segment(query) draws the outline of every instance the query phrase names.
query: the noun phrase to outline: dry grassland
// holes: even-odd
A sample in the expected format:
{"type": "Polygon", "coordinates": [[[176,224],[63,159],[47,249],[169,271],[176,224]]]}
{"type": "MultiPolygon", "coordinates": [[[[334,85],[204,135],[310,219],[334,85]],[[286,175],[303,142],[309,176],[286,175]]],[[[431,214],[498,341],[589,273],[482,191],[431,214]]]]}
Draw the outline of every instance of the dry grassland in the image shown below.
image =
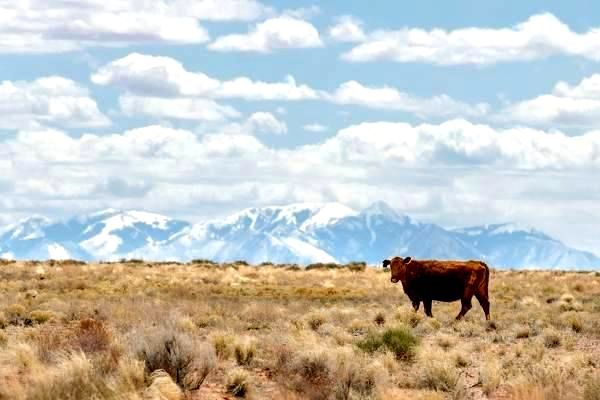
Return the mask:
{"type": "Polygon", "coordinates": [[[476,301],[464,321],[454,322],[460,303],[434,303],[433,320],[413,311],[400,285],[391,285],[388,272],[355,265],[341,269],[326,265],[306,271],[290,266],[248,266],[243,263],[219,265],[201,261],[185,264],[129,262],[81,265],[71,262],[0,262],[0,400],[91,399],[269,399],[532,399],[600,400],[600,273],[493,271],[490,279],[491,321],[487,323],[476,301]]]}

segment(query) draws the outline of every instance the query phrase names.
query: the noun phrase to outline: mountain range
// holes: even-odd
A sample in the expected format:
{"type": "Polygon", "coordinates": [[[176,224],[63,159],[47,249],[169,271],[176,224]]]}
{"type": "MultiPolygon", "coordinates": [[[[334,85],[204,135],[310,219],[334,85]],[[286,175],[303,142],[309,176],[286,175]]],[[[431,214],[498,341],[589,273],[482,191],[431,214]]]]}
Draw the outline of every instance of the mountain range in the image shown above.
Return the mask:
{"type": "Polygon", "coordinates": [[[358,211],[338,203],[303,203],[247,209],[223,218],[194,224],[150,212],[109,209],[60,221],[53,221],[41,216],[33,216],[0,230],[0,258],[27,259],[48,259],[115,260],[126,258],[187,261],[200,258],[223,262],[241,260],[256,264],[264,262],[307,264],[317,262],[336,262],[365,261],[370,264],[379,264],[382,259],[395,255],[411,256],[416,258],[457,259],[480,259],[497,268],[594,269],[600,269],[600,258],[592,253],[574,249],[533,228],[511,223],[486,225],[456,229],[447,229],[435,224],[420,222],[398,212],[381,201],[358,211]]]}

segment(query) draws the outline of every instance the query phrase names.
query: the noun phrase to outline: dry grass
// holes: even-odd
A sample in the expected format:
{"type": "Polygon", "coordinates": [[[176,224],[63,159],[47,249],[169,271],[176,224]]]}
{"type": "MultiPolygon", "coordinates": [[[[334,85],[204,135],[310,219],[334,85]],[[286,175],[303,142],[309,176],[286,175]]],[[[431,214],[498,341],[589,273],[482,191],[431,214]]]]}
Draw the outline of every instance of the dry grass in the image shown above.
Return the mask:
{"type": "Polygon", "coordinates": [[[464,321],[453,321],[460,304],[434,303],[434,320],[413,311],[400,286],[390,285],[388,273],[356,263],[343,267],[328,264],[314,265],[307,271],[291,266],[263,265],[257,268],[241,262],[221,265],[199,259],[189,264],[130,262],[87,264],[72,262],[2,262],[0,266],[0,400],[91,399],[212,399],[235,396],[257,399],[541,399],[600,399],[600,274],[588,273],[493,271],[491,279],[492,322],[486,323],[476,302],[464,321]]]}

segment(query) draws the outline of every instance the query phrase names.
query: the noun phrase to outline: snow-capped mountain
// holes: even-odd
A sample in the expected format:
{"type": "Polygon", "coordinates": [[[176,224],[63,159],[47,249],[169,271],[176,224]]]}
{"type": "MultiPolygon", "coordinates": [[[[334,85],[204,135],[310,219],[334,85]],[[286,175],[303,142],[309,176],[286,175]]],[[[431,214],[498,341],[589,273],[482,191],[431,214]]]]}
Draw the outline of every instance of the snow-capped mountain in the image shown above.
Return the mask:
{"type": "Polygon", "coordinates": [[[522,268],[545,266],[549,266],[553,268],[567,269],[577,266],[581,268],[600,267],[599,258],[592,253],[576,250],[568,247],[562,243],[531,227],[513,223],[505,223],[472,227],[455,230],[462,240],[481,253],[492,266],[503,267],[518,266],[522,268]]]}
{"type": "Polygon", "coordinates": [[[63,222],[53,222],[43,217],[32,217],[0,230],[0,257],[23,259],[75,258],[86,260],[106,260],[124,258],[136,258],[186,261],[197,258],[225,261],[245,260],[252,263],[267,261],[282,263],[294,263],[366,261],[371,264],[379,264],[383,258],[395,255],[408,255],[417,258],[460,259],[480,259],[495,267],[525,268],[600,269],[600,258],[591,253],[573,249],[535,229],[517,224],[500,224],[454,229],[446,229],[438,225],[420,222],[397,212],[381,201],[357,212],[339,203],[306,203],[246,209],[227,217],[199,223],[194,225],[157,214],[139,211],[123,211],[110,209],[69,219],[63,222]]]}
{"type": "Polygon", "coordinates": [[[87,215],[75,217],[63,222],[53,222],[43,217],[34,217],[23,220],[3,230],[0,236],[0,257],[23,259],[62,259],[71,258],[87,260],[112,259],[123,257],[136,249],[152,243],[165,241],[189,225],[187,222],[174,220],[158,214],[136,211],[122,211],[108,209],[87,215]]]}
{"type": "Polygon", "coordinates": [[[328,226],[356,214],[353,210],[341,204],[335,203],[317,204],[304,203],[289,205],[247,209],[221,220],[198,224],[184,231],[166,243],[153,244],[140,249],[135,255],[149,254],[153,257],[175,259],[205,258],[220,261],[244,260],[254,263],[266,261],[277,262],[291,262],[304,264],[318,261],[323,262],[335,262],[336,258],[320,247],[320,243],[312,235],[315,230],[328,226]]]}

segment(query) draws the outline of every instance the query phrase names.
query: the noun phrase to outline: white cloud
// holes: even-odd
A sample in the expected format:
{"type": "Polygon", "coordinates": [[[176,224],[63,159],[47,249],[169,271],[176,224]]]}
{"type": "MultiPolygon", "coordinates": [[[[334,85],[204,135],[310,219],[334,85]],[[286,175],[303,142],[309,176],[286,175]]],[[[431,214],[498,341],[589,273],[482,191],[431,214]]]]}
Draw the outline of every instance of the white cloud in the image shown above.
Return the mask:
{"type": "MultiPolygon", "coordinates": [[[[26,215],[32,208],[43,214],[51,210],[71,213],[103,207],[144,208],[178,216],[222,212],[248,206],[299,201],[341,201],[357,207],[381,198],[413,215],[453,226],[507,219],[518,220],[568,235],[564,225],[564,216],[569,215],[569,226],[578,225],[578,232],[593,232],[600,222],[599,187],[592,185],[600,167],[600,130],[573,137],[561,133],[530,129],[496,129],[459,119],[435,125],[376,122],[349,126],[321,143],[289,149],[267,147],[255,136],[230,132],[197,135],[189,131],[156,126],[150,126],[115,134],[70,136],[58,130],[30,130],[0,139],[0,160],[12,160],[0,164],[6,184],[0,202],[4,215],[26,215]]],[[[250,120],[272,120],[265,115],[250,120]]]]}
{"type": "Polygon", "coordinates": [[[329,36],[333,39],[340,42],[344,42],[357,43],[365,41],[367,37],[363,29],[363,22],[356,18],[351,16],[341,16],[336,19],[336,24],[329,28],[329,36]]]}
{"type": "Polygon", "coordinates": [[[555,126],[585,128],[597,127],[600,123],[600,74],[595,74],[582,80],[578,85],[572,86],[565,82],[558,82],[551,93],[514,103],[506,107],[496,118],[501,121],[508,121],[543,126],[555,126]]]}
{"type": "Polygon", "coordinates": [[[266,82],[256,81],[246,77],[239,77],[223,81],[209,76],[201,72],[188,72],[182,64],[172,58],[152,56],[133,53],[126,57],[113,61],[97,70],[91,77],[92,81],[99,85],[112,85],[140,95],[154,97],[199,97],[220,99],[235,98],[250,100],[280,100],[289,101],[312,100],[325,100],[340,104],[352,104],[376,109],[399,110],[422,116],[453,116],[480,117],[487,114],[489,106],[484,103],[472,105],[455,100],[445,94],[428,98],[415,97],[391,87],[369,87],[355,81],[349,81],[342,84],[332,94],[316,90],[305,84],[298,84],[292,76],[287,76],[283,82],[266,82]]]}
{"type": "Polygon", "coordinates": [[[246,21],[255,20],[273,14],[274,10],[255,0],[196,0],[192,2],[185,0],[176,0],[165,3],[168,8],[174,10],[173,12],[179,15],[187,15],[192,16],[201,20],[224,21],[246,21]]]}
{"type": "Polygon", "coordinates": [[[15,129],[45,125],[56,125],[68,127],[97,127],[109,125],[110,121],[98,108],[97,104],[89,95],[88,91],[77,83],[71,80],[56,76],[49,76],[30,81],[0,81],[0,129],[15,129]]]}
{"type": "Polygon", "coordinates": [[[236,122],[224,121],[227,123],[208,123],[202,124],[197,127],[197,132],[204,134],[208,133],[211,134],[219,133],[231,135],[252,135],[273,134],[277,135],[286,134],[288,130],[287,124],[283,121],[279,119],[273,114],[269,112],[256,112],[251,114],[248,118],[240,122],[236,122]]]}
{"type": "Polygon", "coordinates": [[[277,119],[273,114],[266,112],[256,112],[251,115],[248,119],[246,123],[250,128],[252,132],[261,133],[259,132],[278,134],[283,134],[287,133],[287,126],[284,122],[277,119]]]}
{"type": "Polygon", "coordinates": [[[96,46],[117,46],[135,43],[161,43],[180,44],[203,43],[209,40],[208,32],[199,24],[198,20],[221,21],[249,21],[274,15],[274,10],[255,0],[196,0],[191,2],[184,0],[98,0],[54,1],[32,0],[17,2],[10,0],[0,0],[0,53],[47,53],[73,51],[96,46]]]}
{"type": "Polygon", "coordinates": [[[533,60],[559,54],[579,56],[596,61],[600,60],[600,29],[594,28],[584,33],[576,33],[552,14],[546,13],[532,16],[524,22],[508,28],[492,28],[470,27],[448,31],[437,28],[430,31],[417,28],[405,28],[394,31],[379,30],[367,34],[361,43],[342,56],[346,61],[363,62],[381,60],[390,60],[398,62],[422,62],[443,65],[476,64],[485,65],[503,62],[533,60]]]}
{"type": "Polygon", "coordinates": [[[472,165],[491,166],[501,169],[523,169],[528,170],[545,169],[556,170],[574,168],[600,168],[600,131],[593,131],[580,136],[571,137],[559,132],[548,132],[525,128],[517,128],[498,130],[486,125],[473,124],[464,120],[453,120],[438,125],[426,124],[413,126],[403,123],[392,123],[384,122],[359,124],[341,130],[336,137],[325,142],[322,146],[329,156],[331,161],[341,163],[355,161],[384,163],[388,162],[416,166],[472,165]]]}
{"type": "MultiPolygon", "coordinates": [[[[24,2],[16,2],[9,0],[0,0],[0,53],[47,53],[71,51],[96,46],[114,46],[135,43],[163,42],[168,43],[202,43],[209,40],[208,32],[198,24],[197,17],[190,14],[189,7],[184,9],[178,2],[131,0],[110,0],[52,1],[32,0],[24,2]]],[[[195,7],[200,9],[202,4],[215,3],[203,1],[195,7]]]]}
{"type": "Polygon", "coordinates": [[[327,131],[328,128],[325,126],[318,123],[311,123],[313,124],[308,124],[303,126],[303,129],[306,131],[312,132],[319,133],[327,131]]]}
{"type": "Polygon", "coordinates": [[[122,112],[129,116],[145,115],[149,117],[170,118],[186,120],[219,121],[240,117],[240,113],[232,107],[219,104],[213,100],[198,98],[168,98],[150,97],[130,95],[124,95],[119,98],[119,101],[122,112]]]}
{"type": "Polygon", "coordinates": [[[132,53],[125,57],[114,61],[100,68],[91,78],[93,82],[99,85],[112,85],[121,87],[133,93],[158,96],[201,96],[217,98],[240,98],[248,100],[294,100],[313,99],[318,97],[317,92],[308,86],[303,84],[298,85],[293,77],[289,76],[282,82],[265,82],[252,80],[246,77],[238,77],[230,80],[222,81],[208,76],[201,72],[188,72],[180,62],[168,57],[159,57],[132,53]]]}
{"type": "Polygon", "coordinates": [[[371,108],[394,110],[399,110],[412,113],[421,116],[454,116],[458,115],[467,116],[484,116],[489,110],[489,105],[484,103],[473,105],[467,104],[453,99],[446,95],[441,95],[428,98],[422,98],[413,96],[388,86],[380,87],[367,87],[356,81],[349,81],[340,85],[333,94],[327,96],[330,101],[339,104],[353,104],[371,108]]]}
{"type": "Polygon", "coordinates": [[[309,48],[320,47],[323,45],[318,31],[311,23],[304,20],[284,15],[272,18],[258,24],[245,34],[232,34],[219,37],[207,46],[210,50],[228,52],[234,51],[249,52],[268,53],[278,49],[295,48],[309,48]]]}
{"type": "Polygon", "coordinates": [[[298,19],[309,19],[321,13],[320,7],[316,5],[310,5],[312,6],[298,8],[296,9],[292,9],[284,10],[283,15],[298,19]]]}

